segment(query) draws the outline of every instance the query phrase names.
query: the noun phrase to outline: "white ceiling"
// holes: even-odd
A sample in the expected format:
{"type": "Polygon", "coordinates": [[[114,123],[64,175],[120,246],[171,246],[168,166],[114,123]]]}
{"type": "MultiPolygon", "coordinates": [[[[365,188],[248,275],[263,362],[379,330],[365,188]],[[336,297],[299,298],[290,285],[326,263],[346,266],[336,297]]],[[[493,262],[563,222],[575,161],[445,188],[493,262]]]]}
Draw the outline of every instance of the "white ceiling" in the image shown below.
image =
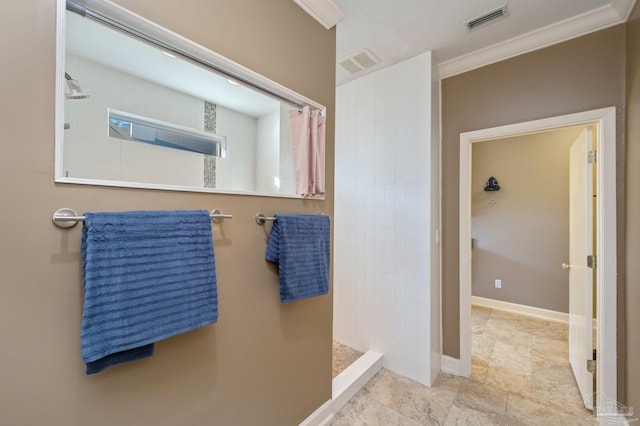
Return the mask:
{"type": "MultiPolygon", "coordinates": [[[[636,0],[405,0],[332,0],[344,12],[344,18],[337,25],[337,62],[362,48],[369,48],[382,62],[367,71],[385,67],[429,50],[433,51],[436,64],[440,64],[460,58],[514,38],[520,38],[520,49],[531,50],[625,21],[636,0]],[[508,17],[468,32],[464,22],[504,5],[507,4],[508,17]],[[522,39],[525,34],[536,34],[535,40],[524,46],[522,39]],[[535,41],[539,46],[529,45],[535,41]]],[[[337,66],[337,81],[339,85],[361,74],[352,75],[337,66]]]]}
{"type": "MultiPolygon", "coordinates": [[[[344,12],[344,17],[337,25],[337,38],[336,55],[338,61],[363,48],[368,48],[381,60],[380,64],[358,74],[350,74],[337,65],[337,85],[341,84],[368,72],[388,66],[429,50],[434,53],[434,62],[440,65],[441,76],[451,75],[563,40],[574,37],[625,21],[637,0],[395,0],[332,0],[344,12]],[[505,4],[508,10],[507,17],[468,33],[464,22],[505,4]]],[[[279,102],[245,87],[229,85],[226,79],[185,61],[170,58],[150,46],[71,13],[67,12],[67,48],[70,52],[192,95],[256,117],[278,110],[279,102]]]]}

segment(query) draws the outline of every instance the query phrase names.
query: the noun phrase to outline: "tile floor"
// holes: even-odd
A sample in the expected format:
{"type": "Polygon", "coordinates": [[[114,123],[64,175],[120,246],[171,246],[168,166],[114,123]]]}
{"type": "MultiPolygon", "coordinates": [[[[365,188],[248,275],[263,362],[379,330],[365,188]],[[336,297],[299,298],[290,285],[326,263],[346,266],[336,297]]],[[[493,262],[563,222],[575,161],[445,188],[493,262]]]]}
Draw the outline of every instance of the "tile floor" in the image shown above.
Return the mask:
{"type": "Polygon", "coordinates": [[[383,369],[348,403],[334,416],[331,426],[380,425],[502,425],[597,425],[589,411],[584,408],[568,360],[567,326],[493,310],[474,307],[472,311],[472,373],[469,379],[441,373],[435,384],[430,388],[387,370],[383,369]]]}
{"type": "Polygon", "coordinates": [[[363,355],[364,353],[348,346],[342,344],[336,341],[333,341],[332,356],[333,356],[332,361],[332,378],[334,378],[343,371],[350,365],[363,355]]]}

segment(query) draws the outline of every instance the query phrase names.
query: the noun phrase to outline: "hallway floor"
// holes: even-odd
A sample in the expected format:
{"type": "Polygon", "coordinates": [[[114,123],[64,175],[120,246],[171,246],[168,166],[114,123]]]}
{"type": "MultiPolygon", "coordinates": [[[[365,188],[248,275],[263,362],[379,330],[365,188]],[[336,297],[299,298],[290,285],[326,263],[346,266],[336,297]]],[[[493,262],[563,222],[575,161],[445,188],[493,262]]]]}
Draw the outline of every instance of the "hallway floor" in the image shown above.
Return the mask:
{"type": "Polygon", "coordinates": [[[583,405],[568,360],[567,326],[494,310],[472,307],[472,373],[469,379],[441,373],[434,386],[430,388],[385,369],[381,370],[364,388],[335,415],[332,426],[380,425],[561,425],[596,425],[595,420],[583,405]]]}

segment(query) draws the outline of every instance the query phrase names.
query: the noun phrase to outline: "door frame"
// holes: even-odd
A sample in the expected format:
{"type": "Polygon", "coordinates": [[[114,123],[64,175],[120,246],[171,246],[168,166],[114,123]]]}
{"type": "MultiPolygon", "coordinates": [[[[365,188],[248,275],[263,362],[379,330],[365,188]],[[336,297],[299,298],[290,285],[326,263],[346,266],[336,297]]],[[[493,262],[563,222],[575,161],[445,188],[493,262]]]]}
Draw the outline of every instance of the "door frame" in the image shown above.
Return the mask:
{"type": "Polygon", "coordinates": [[[597,124],[596,134],[598,143],[598,149],[596,165],[597,193],[596,211],[597,265],[596,273],[597,321],[597,341],[598,355],[596,375],[596,395],[598,400],[593,403],[597,407],[606,407],[606,402],[617,401],[617,342],[616,333],[617,307],[616,303],[617,283],[616,220],[616,113],[615,106],[601,109],[467,132],[460,134],[459,235],[459,261],[460,347],[460,375],[468,377],[471,371],[471,186],[471,147],[473,143],[585,124],[597,124]]]}

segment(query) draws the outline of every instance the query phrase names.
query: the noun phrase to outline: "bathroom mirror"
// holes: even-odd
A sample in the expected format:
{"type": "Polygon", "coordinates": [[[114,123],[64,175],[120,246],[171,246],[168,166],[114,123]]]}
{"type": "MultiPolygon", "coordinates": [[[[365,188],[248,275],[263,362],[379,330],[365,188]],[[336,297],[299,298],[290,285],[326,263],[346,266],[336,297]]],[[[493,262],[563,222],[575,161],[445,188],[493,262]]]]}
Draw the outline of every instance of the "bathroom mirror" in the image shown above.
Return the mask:
{"type": "Polygon", "coordinates": [[[305,105],[324,112],[324,107],[208,50],[111,3],[97,0],[73,2],[58,0],[58,71],[56,150],[56,182],[176,190],[296,197],[293,156],[288,113],[305,105]],[[91,18],[93,14],[101,18],[105,16],[117,24],[108,26],[91,18]],[[135,36],[127,34],[133,28],[135,36]]]}

